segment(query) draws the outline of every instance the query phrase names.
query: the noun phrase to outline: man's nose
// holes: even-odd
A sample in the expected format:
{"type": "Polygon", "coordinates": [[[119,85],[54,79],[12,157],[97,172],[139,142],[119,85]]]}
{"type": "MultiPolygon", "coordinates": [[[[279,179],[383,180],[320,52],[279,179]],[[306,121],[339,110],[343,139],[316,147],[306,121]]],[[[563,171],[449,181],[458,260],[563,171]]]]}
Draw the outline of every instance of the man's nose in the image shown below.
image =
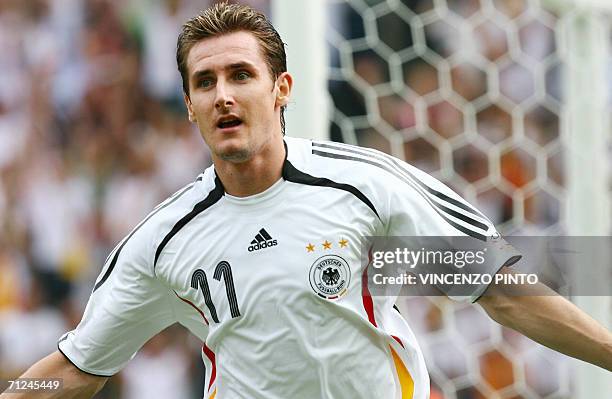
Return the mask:
{"type": "Polygon", "coordinates": [[[219,110],[226,109],[224,108],[229,108],[234,105],[234,101],[233,96],[230,89],[226,83],[221,81],[217,81],[216,90],[215,108],[219,110]]]}

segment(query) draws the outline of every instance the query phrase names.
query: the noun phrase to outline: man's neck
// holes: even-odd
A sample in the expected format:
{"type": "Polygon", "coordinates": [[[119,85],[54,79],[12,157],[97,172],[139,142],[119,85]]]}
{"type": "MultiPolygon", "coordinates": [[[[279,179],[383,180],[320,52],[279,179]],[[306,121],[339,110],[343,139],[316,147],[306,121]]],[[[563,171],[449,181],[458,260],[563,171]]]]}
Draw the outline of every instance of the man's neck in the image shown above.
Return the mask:
{"type": "Polygon", "coordinates": [[[262,192],[269,188],[281,178],[282,174],[282,169],[285,158],[285,150],[283,140],[281,135],[275,142],[269,144],[264,150],[257,154],[247,161],[238,163],[213,158],[216,172],[222,183],[227,194],[238,197],[244,197],[254,195],[262,192]]]}

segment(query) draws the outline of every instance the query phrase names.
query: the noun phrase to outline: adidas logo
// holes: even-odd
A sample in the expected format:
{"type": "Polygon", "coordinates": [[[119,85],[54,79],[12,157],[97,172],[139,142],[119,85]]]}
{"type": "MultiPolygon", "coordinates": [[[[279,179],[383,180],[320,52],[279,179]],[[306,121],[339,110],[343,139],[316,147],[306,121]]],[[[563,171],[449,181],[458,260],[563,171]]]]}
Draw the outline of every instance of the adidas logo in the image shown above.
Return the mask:
{"type": "Polygon", "coordinates": [[[262,228],[251,242],[249,248],[248,246],[248,251],[251,252],[270,247],[278,245],[277,240],[273,239],[272,238],[265,229],[262,228]]]}

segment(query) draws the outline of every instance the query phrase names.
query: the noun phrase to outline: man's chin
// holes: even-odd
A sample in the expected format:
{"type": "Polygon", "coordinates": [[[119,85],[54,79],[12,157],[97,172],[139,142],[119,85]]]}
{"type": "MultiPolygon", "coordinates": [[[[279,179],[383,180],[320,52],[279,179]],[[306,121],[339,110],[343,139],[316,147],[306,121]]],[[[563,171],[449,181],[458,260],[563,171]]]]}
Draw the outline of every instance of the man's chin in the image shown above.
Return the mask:
{"type": "Polygon", "coordinates": [[[236,146],[223,146],[225,147],[218,150],[216,155],[221,159],[229,162],[238,163],[247,161],[250,157],[250,152],[247,148],[236,146]]]}

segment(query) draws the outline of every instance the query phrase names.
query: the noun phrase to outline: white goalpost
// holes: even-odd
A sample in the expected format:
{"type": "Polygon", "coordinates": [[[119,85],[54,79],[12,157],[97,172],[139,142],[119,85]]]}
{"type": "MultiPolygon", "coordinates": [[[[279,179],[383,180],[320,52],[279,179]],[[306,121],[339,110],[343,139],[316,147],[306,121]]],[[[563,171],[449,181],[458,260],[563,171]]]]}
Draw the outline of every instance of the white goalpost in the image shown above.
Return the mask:
{"type": "Polygon", "coordinates": [[[272,0],[272,18],[276,28],[287,45],[288,70],[292,73],[295,79],[293,88],[292,99],[287,109],[285,116],[289,134],[295,137],[318,139],[328,139],[329,125],[327,95],[327,70],[328,66],[325,39],[326,18],[325,11],[325,0],[292,1],[280,0],[272,0]]]}
{"type": "MultiPolygon", "coordinates": [[[[567,148],[567,206],[568,234],[574,236],[610,236],[612,230],[610,192],[610,148],[611,143],[610,106],[611,27],[612,11],[612,2],[600,0],[575,0],[576,7],[570,11],[562,30],[565,55],[568,63],[566,81],[568,126],[565,136],[567,148]]],[[[612,392],[612,379],[609,372],[584,364],[578,364],[575,397],[579,399],[598,397],[612,392]]],[[[575,296],[572,301],[608,328],[612,327],[612,299],[608,296],[575,296]]],[[[591,255],[600,259],[611,259],[612,251],[608,248],[602,248],[599,253],[591,255]]],[[[587,292],[591,281],[582,278],[577,289],[582,293],[587,292]]],[[[607,281],[608,286],[612,286],[612,277],[604,273],[601,278],[607,281]]]]}

